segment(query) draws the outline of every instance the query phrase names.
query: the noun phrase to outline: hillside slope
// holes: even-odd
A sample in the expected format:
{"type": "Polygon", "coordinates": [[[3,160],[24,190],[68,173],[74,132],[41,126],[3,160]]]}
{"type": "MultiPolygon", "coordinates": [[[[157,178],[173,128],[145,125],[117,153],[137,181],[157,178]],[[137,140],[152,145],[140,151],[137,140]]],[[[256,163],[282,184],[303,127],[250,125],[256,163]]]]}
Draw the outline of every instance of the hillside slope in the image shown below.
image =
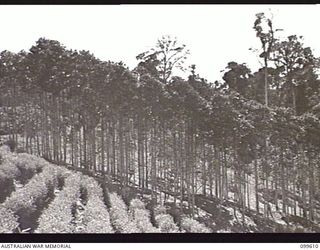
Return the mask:
{"type": "MultiPolygon", "coordinates": [[[[0,148],[0,187],[7,187],[1,189],[0,218],[0,233],[17,233],[21,232],[40,233],[159,233],[198,232],[202,233],[217,232],[320,232],[319,226],[304,218],[296,216],[280,217],[282,215],[273,213],[268,219],[252,210],[246,210],[243,214],[239,205],[231,201],[218,199],[214,197],[210,198],[200,194],[195,195],[196,212],[193,219],[185,201],[182,207],[175,206],[170,195],[160,204],[154,204],[148,191],[130,187],[125,187],[120,183],[109,178],[105,178],[76,171],[69,168],[52,164],[39,157],[24,153],[11,153],[9,149],[4,146],[0,148]]],[[[263,191],[259,195],[264,196],[263,191]]]]}

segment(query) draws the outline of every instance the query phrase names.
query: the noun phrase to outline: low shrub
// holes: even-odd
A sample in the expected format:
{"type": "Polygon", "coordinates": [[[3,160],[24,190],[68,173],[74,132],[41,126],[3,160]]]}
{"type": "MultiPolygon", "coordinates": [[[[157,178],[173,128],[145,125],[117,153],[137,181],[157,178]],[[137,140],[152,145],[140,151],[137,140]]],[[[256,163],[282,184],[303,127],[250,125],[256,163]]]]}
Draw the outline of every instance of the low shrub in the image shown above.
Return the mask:
{"type": "Polygon", "coordinates": [[[19,224],[17,221],[17,219],[14,214],[12,210],[2,207],[0,207],[0,233],[12,233],[16,230],[19,225],[19,224]]]}
{"type": "Polygon", "coordinates": [[[126,205],[129,206],[131,201],[131,200],[135,199],[137,195],[136,193],[137,192],[132,189],[133,188],[127,187],[123,187],[122,189],[121,187],[120,194],[121,196],[126,205]]]}
{"type": "Polygon", "coordinates": [[[191,218],[185,217],[183,217],[181,221],[181,229],[183,232],[192,233],[211,233],[212,231],[204,225],[197,221],[191,218]]]}
{"type": "Polygon", "coordinates": [[[38,220],[39,225],[35,232],[39,233],[72,233],[75,231],[75,227],[73,223],[73,219],[74,219],[72,210],[80,195],[81,174],[73,172],[66,178],[64,187],[62,190],[49,205],[47,209],[43,212],[38,220]]]}
{"type": "Polygon", "coordinates": [[[133,211],[137,209],[145,209],[145,204],[140,200],[136,198],[131,200],[129,209],[132,211],[133,211]]]}
{"type": "Polygon", "coordinates": [[[175,224],[172,216],[168,214],[158,214],[160,215],[156,215],[155,218],[157,225],[162,233],[178,233],[180,232],[178,226],[175,224]]]}
{"type": "Polygon", "coordinates": [[[158,206],[154,207],[154,214],[155,216],[161,214],[166,214],[167,212],[166,213],[166,208],[165,207],[161,205],[156,205],[158,206]]]}
{"type": "Polygon", "coordinates": [[[11,153],[6,147],[0,147],[0,153],[3,159],[0,168],[0,187],[1,193],[0,198],[0,202],[3,202],[7,196],[14,191],[14,180],[20,180],[22,184],[26,184],[35,174],[40,172],[47,163],[43,159],[27,154],[15,154],[11,153]]]}
{"type": "Polygon", "coordinates": [[[41,158],[36,156],[25,153],[18,153],[16,159],[16,164],[18,168],[23,169],[29,170],[35,172],[36,172],[40,171],[43,167],[44,166],[48,164],[48,162],[41,158]]]}
{"type": "Polygon", "coordinates": [[[39,173],[41,172],[44,166],[48,164],[44,159],[40,158],[39,157],[24,153],[20,153],[22,154],[17,154],[14,160],[16,166],[19,170],[21,172],[21,176],[20,181],[21,179],[22,184],[25,184],[29,179],[33,177],[34,174],[39,173]]]}
{"type": "Polygon", "coordinates": [[[158,205],[160,206],[156,206],[154,209],[155,220],[156,224],[162,233],[180,233],[179,228],[174,222],[174,220],[172,216],[166,213],[166,209],[164,206],[158,205]]]}
{"type": "Polygon", "coordinates": [[[111,222],[113,226],[118,233],[135,233],[139,232],[139,231],[135,223],[131,220],[130,219],[128,213],[127,208],[123,200],[116,193],[112,193],[109,195],[111,207],[110,208],[110,216],[111,222]]]}
{"type": "MultiPolygon", "coordinates": [[[[18,225],[20,220],[30,220],[30,218],[20,218],[19,215],[25,217],[30,217],[38,207],[42,207],[46,199],[50,192],[53,192],[53,188],[57,185],[58,176],[63,174],[63,168],[56,168],[48,165],[43,168],[45,169],[40,174],[36,174],[24,187],[13,192],[5,201],[2,205],[3,209],[12,211],[16,215],[13,219],[15,224],[16,222],[18,225]]],[[[0,216],[0,224],[3,225],[6,223],[6,218],[0,216]]]]}
{"type": "Polygon", "coordinates": [[[154,227],[150,221],[150,213],[149,211],[145,209],[145,205],[144,204],[141,200],[137,199],[133,199],[130,203],[129,210],[132,217],[137,227],[141,233],[153,233],[160,232],[160,230],[159,229],[154,227]]]}
{"type": "Polygon", "coordinates": [[[82,182],[83,188],[85,188],[87,192],[87,199],[85,209],[83,215],[84,233],[114,233],[111,225],[109,213],[103,201],[103,193],[102,189],[98,184],[93,178],[84,176],[82,182]]]}
{"type": "Polygon", "coordinates": [[[37,205],[40,201],[45,199],[50,190],[50,187],[56,187],[58,183],[58,176],[62,174],[63,169],[53,167],[53,166],[48,165],[44,167],[44,171],[39,174],[36,174],[25,186],[17,190],[10,195],[3,204],[3,206],[16,212],[22,209],[30,209],[37,205]]]}
{"type": "Polygon", "coordinates": [[[2,146],[1,148],[0,146],[0,153],[2,160],[0,166],[0,184],[2,180],[11,179],[13,179],[21,175],[20,171],[19,170],[16,166],[15,157],[6,149],[7,148],[2,146]]]}
{"type": "Polygon", "coordinates": [[[14,190],[14,179],[15,179],[21,176],[21,174],[20,170],[16,167],[13,156],[10,152],[7,147],[2,146],[0,149],[1,160],[0,169],[0,203],[4,201],[14,190]]]}

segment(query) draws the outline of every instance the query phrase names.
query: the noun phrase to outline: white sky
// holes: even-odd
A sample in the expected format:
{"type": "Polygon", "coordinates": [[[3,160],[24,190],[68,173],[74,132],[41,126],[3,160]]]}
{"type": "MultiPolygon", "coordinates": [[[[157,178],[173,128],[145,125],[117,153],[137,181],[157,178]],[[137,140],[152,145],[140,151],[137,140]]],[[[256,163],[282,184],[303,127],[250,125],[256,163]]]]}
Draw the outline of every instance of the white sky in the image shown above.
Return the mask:
{"type": "Polygon", "coordinates": [[[97,57],[103,60],[122,61],[132,69],[137,65],[136,55],[152,47],[161,35],[170,35],[175,36],[190,49],[189,64],[196,64],[198,73],[212,82],[222,77],[220,71],[224,69],[229,61],[235,61],[239,63],[247,63],[251,69],[256,70],[259,66],[256,55],[248,49],[252,47],[259,47],[259,42],[252,27],[255,19],[255,13],[272,11],[274,27],[284,29],[283,35],[297,34],[305,37],[305,45],[310,46],[316,56],[320,56],[320,36],[318,26],[320,22],[320,5],[314,5],[101,5],[55,6],[51,5],[39,6],[10,6],[0,5],[1,36],[0,43],[0,51],[5,50],[17,52],[23,49],[27,50],[41,37],[58,40],[68,48],[89,50],[97,57]]]}

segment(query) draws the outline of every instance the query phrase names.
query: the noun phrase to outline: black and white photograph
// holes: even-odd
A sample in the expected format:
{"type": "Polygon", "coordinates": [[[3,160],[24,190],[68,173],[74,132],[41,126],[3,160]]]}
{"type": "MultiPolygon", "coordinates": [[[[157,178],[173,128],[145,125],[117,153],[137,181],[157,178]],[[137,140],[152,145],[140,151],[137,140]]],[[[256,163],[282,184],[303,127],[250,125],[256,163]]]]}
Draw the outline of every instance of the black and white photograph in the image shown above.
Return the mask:
{"type": "Polygon", "coordinates": [[[289,233],[293,235],[297,233],[320,234],[320,38],[318,26],[320,22],[320,5],[137,5],[0,5],[1,38],[0,43],[0,236],[6,234],[103,234],[107,237],[116,234],[172,234],[172,239],[182,234],[199,233],[209,238],[224,234],[289,233]]]}

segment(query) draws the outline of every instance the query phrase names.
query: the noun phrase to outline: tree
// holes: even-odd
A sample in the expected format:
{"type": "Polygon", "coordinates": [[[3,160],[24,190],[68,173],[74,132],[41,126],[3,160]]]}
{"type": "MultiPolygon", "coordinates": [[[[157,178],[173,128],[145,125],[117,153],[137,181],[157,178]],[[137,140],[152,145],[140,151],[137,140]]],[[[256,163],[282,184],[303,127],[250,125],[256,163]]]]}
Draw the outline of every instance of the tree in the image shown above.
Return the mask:
{"type": "MultiPolygon", "coordinates": [[[[315,90],[317,89],[312,85],[316,83],[317,77],[314,72],[314,66],[316,61],[314,56],[310,47],[304,47],[302,39],[302,36],[291,35],[286,38],[286,40],[280,41],[276,41],[272,50],[273,55],[272,60],[280,71],[280,75],[285,79],[282,84],[281,88],[285,90],[285,93],[287,100],[291,100],[291,105],[295,113],[296,114],[300,114],[302,110],[306,110],[308,107],[302,107],[303,101],[300,99],[304,99],[305,93],[305,89],[308,85],[315,90]],[[297,108],[297,101],[299,104],[299,108],[297,108]],[[300,100],[296,100],[298,96],[300,100]]],[[[304,100],[306,106],[308,106],[307,101],[308,100],[304,100]]]]}
{"type": "Polygon", "coordinates": [[[184,71],[184,63],[187,58],[189,52],[184,44],[179,44],[176,38],[172,38],[169,36],[164,36],[158,40],[154,48],[151,49],[138,55],[137,58],[140,61],[139,66],[145,68],[148,72],[154,76],[158,77],[166,85],[172,74],[174,70],[180,70],[184,71]]]}
{"type": "Polygon", "coordinates": [[[268,80],[268,62],[270,58],[270,54],[274,43],[275,42],[273,26],[272,21],[271,19],[266,17],[264,13],[260,13],[256,14],[256,19],[254,23],[254,27],[253,27],[256,32],[256,36],[260,39],[262,52],[258,57],[263,58],[265,71],[265,87],[264,85],[265,93],[265,105],[268,106],[268,87],[269,89],[268,80]]]}
{"type": "MultiPolygon", "coordinates": [[[[248,97],[261,103],[265,103],[265,93],[264,89],[265,77],[265,67],[261,68],[257,71],[250,75],[249,79],[250,83],[249,82],[250,89],[248,89],[248,97]]],[[[268,75],[267,80],[270,87],[268,94],[269,103],[273,106],[279,106],[279,93],[281,93],[281,87],[283,80],[283,79],[280,75],[280,70],[281,69],[277,68],[268,67],[267,72],[268,70],[268,75]]]]}
{"type": "Polygon", "coordinates": [[[226,71],[223,76],[224,84],[220,87],[224,88],[228,87],[244,96],[247,96],[249,91],[248,91],[250,87],[249,77],[251,72],[249,68],[243,63],[244,64],[239,64],[235,62],[229,62],[228,65],[225,70],[226,71]]]}
{"type": "Polygon", "coordinates": [[[23,99],[21,95],[21,87],[20,82],[24,77],[23,73],[25,55],[24,51],[17,53],[13,53],[8,51],[4,51],[0,53],[0,90],[1,94],[0,99],[0,113],[2,108],[3,112],[4,111],[1,115],[0,122],[0,131],[5,134],[9,134],[16,143],[17,141],[17,136],[21,131],[22,127],[25,125],[22,120],[23,115],[19,109],[19,105],[23,105],[23,99]]]}

